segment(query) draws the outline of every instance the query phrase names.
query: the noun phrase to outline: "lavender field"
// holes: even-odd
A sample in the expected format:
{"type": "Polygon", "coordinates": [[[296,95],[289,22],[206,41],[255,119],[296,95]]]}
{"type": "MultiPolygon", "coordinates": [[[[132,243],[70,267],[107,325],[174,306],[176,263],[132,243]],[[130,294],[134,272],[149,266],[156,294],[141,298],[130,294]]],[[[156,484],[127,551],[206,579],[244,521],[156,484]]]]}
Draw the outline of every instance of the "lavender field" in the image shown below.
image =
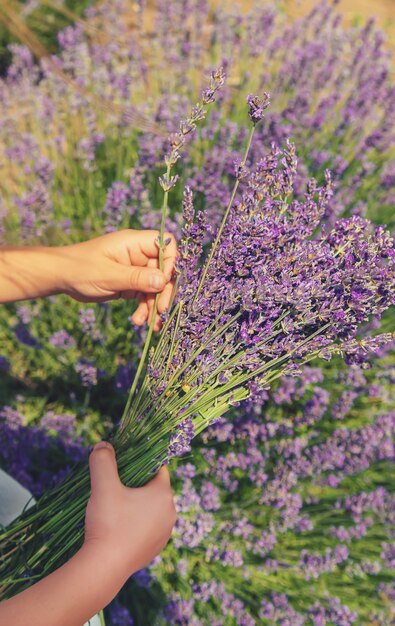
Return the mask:
{"type": "MultiPolygon", "coordinates": [[[[162,198],[166,197],[166,229],[180,241],[179,282],[173,310],[163,317],[171,342],[156,336],[136,402],[126,414],[130,442],[139,444],[147,464],[169,463],[178,516],[171,541],[150,566],[133,575],[103,615],[108,626],[390,626],[395,620],[394,466],[395,394],[394,318],[395,256],[395,84],[391,42],[373,20],[344,21],[336,3],[323,0],[301,16],[290,17],[279,3],[258,2],[240,12],[231,2],[105,0],[89,6],[78,21],[57,32],[58,53],[38,59],[23,43],[10,44],[11,61],[0,81],[0,243],[66,245],[120,229],[160,229],[162,198]],[[164,434],[153,460],[137,418],[164,434]]],[[[149,330],[132,324],[133,303],[121,300],[100,304],[83,304],[62,295],[0,307],[0,465],[39,498],[62,480],[78,463],[86,463],[90,446],[118,429],[149,330]]],[[[137,485],[142,477],[129,461],[124,480],[137,485]]],[[[120,455],[126,442],[119,436],[120,455]]]]}

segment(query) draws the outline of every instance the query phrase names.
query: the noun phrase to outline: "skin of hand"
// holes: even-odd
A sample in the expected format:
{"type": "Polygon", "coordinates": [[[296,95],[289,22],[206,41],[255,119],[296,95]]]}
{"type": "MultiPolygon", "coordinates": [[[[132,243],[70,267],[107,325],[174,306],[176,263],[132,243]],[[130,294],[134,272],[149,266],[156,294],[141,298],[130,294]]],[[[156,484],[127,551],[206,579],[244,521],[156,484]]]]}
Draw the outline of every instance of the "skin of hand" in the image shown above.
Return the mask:
{"type": "Polygon", "coordinates": [[[169,474],[166,467],[161,468],[155,478],[142,488],[129,488],[123,485],[119,478],[114,448],[108,442],[99,442],[90,455],[91,496],[86,509],[85,530],[85,545],[96,547],[98,552],[102,551],[111,555],[111,559],[117,563],[116,568],[125,571],[126,575],[138,570],[151,561],[166,545],[176,520],[176,514],[169,474]]]}
{"type": "Polygon", "coordinates": [[[129,576],[151,561],[166,546],[176,519],[175,509],[168,471],[163,466],[153,480],[143,487],[134,489],[125,487],[119,479],[114,449],[107,442],[100,442],[93,450],[89,459],[91,482],[91,494],[86,511],[84,544],[75,556],[57,570],[18,595],[0,604],[0,624],[12,626],[81,626],[113,599],[129,576]]]}
{"type": "MultiPolygon", "coordinates": [[[[169,243],[165,246],[163,258],[163,273],[159,268],[159,249],[157,243],[159,231],[127,229],[107,234],[88,241],[61,247],[5,247],[0,250],[0,302],[7,302],[64,293],[81,302],[102,302],[119,298],[138,300],[138,307],[132,316],[132,320],[137,326],[151,321],[156,293],[160,293],[157,312],[162,313],[169,305],[173,288],[173,271],[178,252],[176,241],[170,233],[165,233],[164,239],[169,243]]],[[[161,323],[158,315],[155,320],[154,330],[160,330],[161,323]]]]}

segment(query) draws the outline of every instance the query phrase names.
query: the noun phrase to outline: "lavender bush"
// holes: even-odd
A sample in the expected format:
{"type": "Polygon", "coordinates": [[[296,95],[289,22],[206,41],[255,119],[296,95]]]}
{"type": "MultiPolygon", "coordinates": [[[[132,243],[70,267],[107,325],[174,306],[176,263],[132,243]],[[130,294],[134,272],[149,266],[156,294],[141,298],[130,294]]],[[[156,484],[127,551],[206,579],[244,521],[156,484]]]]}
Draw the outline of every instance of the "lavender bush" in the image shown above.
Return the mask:
{"type": "MultiPolygon", "coordinates": [[[[168,604],[162,608],[162,619],[153,613],[148,623],[185,624],[211,623],[260,624],[391,624],[392,602],[390,543],[394,511],[393,476],[394,444],[393,385],[393,369],[389,360],[379,363],[382,369],[379,375],[356,366],[332,372],[332,380],[325,380],[319,368],[305,367],[303,378],[285,377],[268,401],[247,404],[245,413],[234,420],[222,419],[204,433],[200,445],[193,448],[193,457],[180,461],[176,470],[178,520],[172,544],[151,568],[151,594],[157,593],[158,583],[168,592],[168,604]],[[339,397],[353,394],[352,406],[339,413],[339,397]],[[260,416],[262,408],[267,416],[263,423],[260,416]],[[361,603],[362,590],[366,599],[361,603]]],[[[138,595],[139,582],[131,580],[130,591],[138,595]]]]}
{"type": "MultiPolygon", "coordinates": [[[[345,30],[333,7],[323,2],[307,17],[292,23],[271,8],[261,7],[247,17],[209,9],[208,2],[186,2],[156,7],[156,24],[148,39],[145,3],[139,3],[137,34],[131,37],[126,21],[119,19],[129,2],[109,2],[88,12],[89,23],[103,32],[100,41],[86,34],[80,26],[69,28],[58,36],[62,50],[54,62],[73,79],[68,83],[45,61],[39,69],[25,48],[14,46],[14,62],[0,88],[1,108],[0,147],[3,166],[0,232],[4,241],[58,243],[78,240],[120,227],[160,227],[158,175],[163,152],[167,149],[167,131],[177,132],[179,119],[191,97],[199,89],[204,68],[220,60],[229,75],[228,84],[220,93],[221,108],[214,110],[191,142],[188,138],[182,147],[182,166],[176,163],[174,171],[191,190],[182,198],[180,183],[172,191],[166,227],[181,237],[181,203],[188,223],[192,214],[192,199],[199,222],[187,225],[193,238],[206,227],[200,209],[213,229],[200,241],[203,246],[213,239],[234,184],[239,178],[240,198],[254,190],[254,165],[262,160],[271,163],[289,157],[294,197],[303,213],[307,204],[316,215],[313,230],[318,229],[322,218],[333,225],[337,214],[355,215],[347,227],[369,231],[368,224],[358,218],[365,213],[379,222],[393,224],[393,89],[389,57],[382,34],[372,24],[345,30]],[[242,94],[268,89],[273,95],[270,115],[256,128],[247,162],[242,168],[241,150],[247,138],[242,94]],[[285,147],[288,136],[297,143],[298,159],[271,147],[272,142],[285,147]],[[319,181],[305,196],[312,175],[319,181]],[[324,177],[327,167],[332,173],[331,187],[324,177]],[[142,111],[149,124],[135,114],[142,111]]],[[[85,306],[57,297],[50,300],[3,307],[0,328],[3,356],[0,360],[2,403],[20,411],[35,429],[48,411],[76,416],[77,429],[91,442],[107,433],[120,412],[137,367],[146,333],[129,325],[130,309],[121,304],[85,306]]],[[[352,331],[356,320],[360,321],[371,294],[352,290],[349,282],[344,293],[337,293],[337,301],[351,304],[344,327],[352,331]]],[[[274,585],[270,590],[260,589],[259,594],[267,599],[267,619],[281,619],[292,601],[270,596],[279,592],[274,585]],[[281,602],[275,618],[269,613],[281,602]]],[[[34,457],[30,467],[11,455],[2,462],[34,489],[34,457]]],[[[333,410],[344,416],[354,401],[355,389],[336,387],[339,396],[333,410]]],[[[239,334],[250,342],[248,358],[254,361],[254,338],[262,328],[252,315],[239,334]]],[[[282,319],[281,330],[290,343],[299,331],[295,316],[282,319]]],[[[172,442],[171,453],[187,449],[192,427],[187,421],[184,433],[172,442]]],[[[49,453],[49,465],[56,474],[74,461],[49,453]]],[[[44,443],[48,440],[19,426],[17,441],[44,443]]],[[[367,488],[389,487],[380,464],[367,488]]],[[[232,225],[253,240],[252,225],[230,215],[232,225]]],[[[323,598],[327,618],[317,613],[316,623],[335,620],[336,607],[323,598]]],[[[353,440],[349,428],[363,426],[363,418],[357,413],[344,431],[345,445],[353,440]]],[[[387,582],[369,588],[374,598],[391,597],[387,582]]],[[[169,379],[169,372],[155,371],[155,360],[150,366],[157,388],[169,379]]],[[[384,529],[379,542],[372,532],[368,543],[377,552],[382,543],[390,542],[384,529]]],[[[242,569],[237,556],[225,566],[233,577],[242,569]]],[[[309,224],[297,220],[297,211],[292,222],[297,239],[309,224]]],[[[265,422],[268,409],[256,401],[257,421],[265,422]]],[[[177,394],[192,394],[197,381],[186,381],[177,394]]],[[[244,407],[232,409],[237,423],[249,418],[244,407]]],[[[344,606],[349,604],[342,587],[330,591],[344,606]]],[[[280,164],[276,176],[284,191],[287,175],[280,164]]],[[[227,616],[228,623],[243,623],[243,612],[227,616]]],[[[356,345],[348,345],[351,361],[361,358],[356,345]]],[[[291,609],[304,614],[315,601],[307,598],[302,607],[291,609]]],[[[216,364],[205,362],[204,376],[214,375],[216,364]]],[[[321,372],[331,382],[334,374],[329,363],[321,372]]],[[[240,275],[233,284],[234,293],[247,282],[240,275]]],[[[212,514],[220,525],[224,501],[212,514]]],[[[291,297],[297,288],[296,280],[288,292],[271,296],[291,297]]],[[[352,585],[362,593],[364,577],[360,576],[352,585]]],[[[275,336],[267,350],[282,349],[275,336]]],[[[166,623],[179,623],[169,608],[166,623]]],[[[283,271],[304,269],[292,261],[283,271]]],[[[179,349],[188,350],[190,336],[186,335],[179,349]]],[[[267,394],[263,381],[259,381],[259,398],[267,394]]],[[[238,431],[230,422],[223,426],[224,432],[238,431]]],[[[199,251],[192,246],[180,262],[199,251]]],[[[297,301],[300,316],[309,304],[297,301]]],[[[207,445],[222,450],[214,436],[207,445]]],[[[334,500],[341,491],[333,477],[334,500]]],[[[327,312],[323,305],[324,314],[341,315],[341,308],[327,312]]],[[[241,550],[246,540],[239,539],[233,550],[241,550]]],[[[224,592],[224,603],[231,607],[233,599],[224,592]]],[[[323,259],[315,258],[322,270],[328,270],[323,259]]],[[[229,392],[229,401],[235,405],[240,400],[229,392]]],[[[326,394],[316,400],[322,411],[326,394]]],[[[207,485],[207,501],[216,499],[207,485]]],[[[317,498],[326,486],[316,485],[317,498]]],[[[267,531],[264,519],[256,527],[267,531]]],[[[134,603],[134,618],[138,620],[139,611],[134,603]]],[[[193,609],[202,621],[208,617],[193,609]]],[[[219,569],[218,585],[225,574],[219,569]]],[[[226,384],[227,371],[219,384],[226,384]]],[[[291,442],[298,436],[290,430],[291,442]]],[[[311,581],[300,584],[307,590],[311,581]]],[[[324,532],[318,524],[317,537],[324,532]]],[[[42,485],[49,485],[49,473],[42,485]]],[[[296,384],[292,377],[285,384],[296,384]]]]}

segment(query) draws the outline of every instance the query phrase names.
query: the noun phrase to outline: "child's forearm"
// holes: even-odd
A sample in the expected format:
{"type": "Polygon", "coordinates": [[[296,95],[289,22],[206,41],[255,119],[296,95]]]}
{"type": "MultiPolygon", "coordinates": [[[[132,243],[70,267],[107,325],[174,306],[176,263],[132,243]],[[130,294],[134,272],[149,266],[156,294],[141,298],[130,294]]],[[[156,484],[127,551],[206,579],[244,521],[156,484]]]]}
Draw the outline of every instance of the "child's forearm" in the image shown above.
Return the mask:
{"type": "Polygon", "coordinates": [[[63,276],[66,270],[64,266],[66,262],[65,248],[59,247],[40,247],[27,248],[9,247],[0,249],[0,302],[4,303],[46,296],[61,292],[63,284],[63,276]]]}
{"type": "Polygon", "coordinates": [[[81,626],[113,599],[131,573],[125,571],[115,563],[111,555],[93,545],[84,545],[74,557],[56,571],[16,596],[0,604],[0,623],[9,626],[74,626],[81,626]]]}

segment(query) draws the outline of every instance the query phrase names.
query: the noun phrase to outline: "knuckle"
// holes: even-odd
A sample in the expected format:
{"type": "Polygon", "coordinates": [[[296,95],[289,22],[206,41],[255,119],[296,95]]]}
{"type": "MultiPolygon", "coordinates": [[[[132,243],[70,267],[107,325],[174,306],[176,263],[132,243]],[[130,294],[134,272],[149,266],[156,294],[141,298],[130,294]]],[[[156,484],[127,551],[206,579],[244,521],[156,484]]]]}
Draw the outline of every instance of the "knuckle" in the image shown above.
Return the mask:
{"type": "Polygon", "coordinates": [[[142,273],[141,269],[138,268],[134,268],[130,273],[130,277],[129,282],[130,280],[130,290],[132,291],[137,287],[141,285],[142,279],[142,273]]]}

